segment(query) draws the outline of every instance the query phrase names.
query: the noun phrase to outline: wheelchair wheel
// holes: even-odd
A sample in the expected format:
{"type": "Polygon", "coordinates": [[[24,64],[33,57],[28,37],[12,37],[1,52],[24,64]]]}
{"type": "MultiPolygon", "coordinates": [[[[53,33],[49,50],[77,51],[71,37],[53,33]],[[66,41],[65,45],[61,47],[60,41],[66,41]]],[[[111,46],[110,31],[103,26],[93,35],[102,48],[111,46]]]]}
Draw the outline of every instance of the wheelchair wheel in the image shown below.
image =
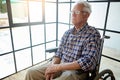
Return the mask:
{"type": "Polygon", "coordinates": [[[115,78],[112,71],[110,69],[106,69],[102,71],[95,77],[95,79],[93,80],[115,80],[115,78]]]}

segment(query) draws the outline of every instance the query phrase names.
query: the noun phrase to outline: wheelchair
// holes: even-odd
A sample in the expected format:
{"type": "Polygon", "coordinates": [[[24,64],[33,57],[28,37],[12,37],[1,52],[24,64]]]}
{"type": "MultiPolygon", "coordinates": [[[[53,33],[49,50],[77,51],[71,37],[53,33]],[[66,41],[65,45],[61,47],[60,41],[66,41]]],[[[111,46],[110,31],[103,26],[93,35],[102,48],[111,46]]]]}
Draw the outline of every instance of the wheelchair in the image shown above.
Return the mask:
{"type": "MultiPolygon", "coordinates": [[[[101,45],[100,50],[100,54],[98,62],[94,70],[90,71],[89,70],[89,75],[87,80],[115,80],[115,77],[112,71],[113,70],[108,69],[102,70],[104,71],[99,72],[100,63],[101,59],[103,46],[104,40],[104,39],[108,39],[111,37],[107,36],[103,36],[101,39],[101,45]]],[[[55,52],[53,53],[57,52],[58,47],[54,47],[56,48],[46,49],[46,52],[51,53],[55,52]]]]}

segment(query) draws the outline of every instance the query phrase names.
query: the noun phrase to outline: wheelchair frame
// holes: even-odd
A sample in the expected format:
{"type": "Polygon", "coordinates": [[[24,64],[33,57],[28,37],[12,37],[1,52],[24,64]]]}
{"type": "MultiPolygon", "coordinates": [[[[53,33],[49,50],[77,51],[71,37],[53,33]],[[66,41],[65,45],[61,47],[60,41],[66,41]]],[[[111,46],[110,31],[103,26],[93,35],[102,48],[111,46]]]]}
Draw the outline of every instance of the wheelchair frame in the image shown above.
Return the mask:
{"type": "MultiPolygon", "coordinates": [[[[101,39],[101,43],[100,52],[99,51],[100,55],[99,57],[100,57],[97,64],[95,69],[91,71],[89,71],[89,78],[86,80],[107,80],[109,77],[111,80],[115,80],[114,74],[113,74],[112,70],[108,69],[102,70],[104,71],[99,72],[100,63],[101,61],[102,51],[103,47],[104,39],[108,39],[111,37],[107,36],[103,36],[101,39]]],[[[46,49],[46,52],[52,53],[55,52],[53,53],[57,52],[58,47],[54,47],[56,48],[46,49]]]]}

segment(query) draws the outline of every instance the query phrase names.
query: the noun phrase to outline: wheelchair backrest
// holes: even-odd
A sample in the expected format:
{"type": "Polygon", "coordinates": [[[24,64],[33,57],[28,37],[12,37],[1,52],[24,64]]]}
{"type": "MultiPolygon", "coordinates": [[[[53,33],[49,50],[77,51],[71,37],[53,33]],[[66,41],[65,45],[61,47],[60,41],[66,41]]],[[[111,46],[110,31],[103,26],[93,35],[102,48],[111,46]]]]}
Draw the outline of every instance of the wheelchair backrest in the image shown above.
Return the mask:
{"type": "Polygon", "coordinates": [[[89,72],[89,80],[93,80],[99,72],[100,65],[102,53],[104,40],[104,36],[100,39],[100,43],[97,44],[101,46],[99,47],[98,48],[99,52],[99,56],[95,69],[89,72]]]}

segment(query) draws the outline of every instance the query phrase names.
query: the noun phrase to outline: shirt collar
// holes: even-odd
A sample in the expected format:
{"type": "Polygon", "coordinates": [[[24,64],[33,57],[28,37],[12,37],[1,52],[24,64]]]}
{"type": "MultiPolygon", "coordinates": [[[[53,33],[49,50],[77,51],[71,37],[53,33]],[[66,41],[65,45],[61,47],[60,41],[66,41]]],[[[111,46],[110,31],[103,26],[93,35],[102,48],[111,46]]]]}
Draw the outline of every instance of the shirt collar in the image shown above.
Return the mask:
{"type": "Polygon", "coordinates": [[[83,26],[81,26],[83,27],[77,30],[76,30],[74,26],[73,30],[73,34],[76,34],[83,30],[85,27],[86,26],[89,24],[87,23],[83,26]]]}

